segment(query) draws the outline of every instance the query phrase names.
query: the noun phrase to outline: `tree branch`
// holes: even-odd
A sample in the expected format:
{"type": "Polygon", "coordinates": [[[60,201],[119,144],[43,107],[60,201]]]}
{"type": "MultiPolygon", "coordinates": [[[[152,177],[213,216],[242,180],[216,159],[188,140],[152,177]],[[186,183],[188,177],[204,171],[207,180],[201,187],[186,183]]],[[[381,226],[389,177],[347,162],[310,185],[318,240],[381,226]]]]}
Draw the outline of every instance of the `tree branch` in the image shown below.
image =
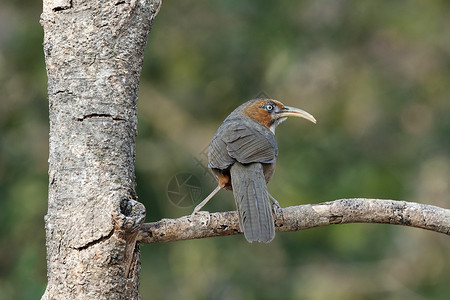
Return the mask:
{"type": "MultiPolygon", "coordinates": [[[[416,227],[450,235],[450,210],[430,205],[401,201],[374,199],[354,198],[352,199],[343,199],[317,204],[296,206],[278,209],[274,215],[276,232],[287,232],[334,224],[359,223],[383,223],[416,227]]],[[[143,224],[137,238],[142,243],[154,243],[195,239],[240,234],[239,224],[236,211],[215,213],[201,212],[193,217],[186,216],[175,219],[163,219],[157,222],[143,224]]]]}

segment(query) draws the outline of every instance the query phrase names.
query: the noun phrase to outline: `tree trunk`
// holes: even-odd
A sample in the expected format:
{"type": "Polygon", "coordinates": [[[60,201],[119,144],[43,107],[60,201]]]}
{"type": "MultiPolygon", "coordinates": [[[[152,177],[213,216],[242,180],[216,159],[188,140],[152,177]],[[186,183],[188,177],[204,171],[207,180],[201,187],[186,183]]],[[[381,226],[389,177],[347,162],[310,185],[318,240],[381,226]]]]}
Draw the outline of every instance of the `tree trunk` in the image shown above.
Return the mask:
{"type": "Polygon", "coordinates": [[[48,285],[42,299],[138,299],[139,270],[140,266],[139,251],[136,245],[136,236],[145,217],[145,207],[136,201],[134,164],[137,118],[136,107],[139,78],[142,66],[144,50],[152,22],[160,6],[160,2],[143,0],[108,1],[92,0],[44,0],[41,21],[45,33],[44,44],[48,81],[50,124],[49,181],[48,211],[45,218],[48,274],[48,285]]]}

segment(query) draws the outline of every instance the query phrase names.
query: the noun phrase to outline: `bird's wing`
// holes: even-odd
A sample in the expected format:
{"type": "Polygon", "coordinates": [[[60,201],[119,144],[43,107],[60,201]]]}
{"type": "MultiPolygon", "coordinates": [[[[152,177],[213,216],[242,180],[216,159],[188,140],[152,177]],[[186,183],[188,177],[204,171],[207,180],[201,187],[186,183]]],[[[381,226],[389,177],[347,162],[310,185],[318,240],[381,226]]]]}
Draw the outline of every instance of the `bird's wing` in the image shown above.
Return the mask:
{"type": "Polygon", "coordinates": [[[215,169],[222,169],[222,170],[226,169],[236,161],[228,154],[228,153],[226,144],[220,136],[217,133],[212,140],[209,146],[208,156],[209,162],[209,167],[215,169]]]}
{"type": "Polygon", "coordinates": [[[224,124],[223,128],[216,134],[211,143],[209,149],[209,153],[210,167],[214,168],[223,169],[227,168],[236,161],[245,164],[257,162],[264,163],[271,163],[275,162],[278,151],[276,141],[274,135],[267,129],[259,124],[253,124],[250,122],[230,122],[230,124],[224,124]]]}

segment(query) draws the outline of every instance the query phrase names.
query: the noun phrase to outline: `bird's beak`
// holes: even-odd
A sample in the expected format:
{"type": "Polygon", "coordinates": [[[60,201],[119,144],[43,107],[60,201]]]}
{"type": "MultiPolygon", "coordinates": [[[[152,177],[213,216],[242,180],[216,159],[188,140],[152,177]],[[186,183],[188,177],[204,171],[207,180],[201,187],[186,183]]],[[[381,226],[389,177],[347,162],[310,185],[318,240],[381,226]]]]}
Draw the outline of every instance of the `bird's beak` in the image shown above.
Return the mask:
{"type": "Polygon", "coordinates": [[[291,117],[289,116],[296,117],[300,117],[308,120],[314,123],[316,123],[316,120],[312,115],[305,111],[297,108],[287,106],[283,106],[285,107],[277,113],[281,118],[286,117],[291,117]]]}

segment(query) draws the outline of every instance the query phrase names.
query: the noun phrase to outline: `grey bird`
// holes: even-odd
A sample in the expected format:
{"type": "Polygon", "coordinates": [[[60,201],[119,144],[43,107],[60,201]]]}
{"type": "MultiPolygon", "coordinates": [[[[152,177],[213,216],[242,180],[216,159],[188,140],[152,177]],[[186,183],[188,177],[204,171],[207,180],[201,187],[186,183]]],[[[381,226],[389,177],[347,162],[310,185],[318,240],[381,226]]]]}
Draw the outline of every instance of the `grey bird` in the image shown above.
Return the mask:
{"type": "Polygon", "coordinates": [[[270,200],[278,207],[278,202],[267,192],[267,185],[275,170],[278,149],[275,137],[275,128],[290,116],[304,118],[316,124],[315,118],[310,114],[300,109],[286,106],[277,100],[269,99],[255,99],[246,102],[234,110],[224,121],[217,131],[210,144],[208,156],[209,161],[208,165],[219,184],[212,193],[200,203],[194,210],[193,215],[199,212],[206,203],[222,188],[232,190],[236,203],[240,228],[248,242],[262,242],[269,243],[275,237],[275,229],[270,200]]]}

